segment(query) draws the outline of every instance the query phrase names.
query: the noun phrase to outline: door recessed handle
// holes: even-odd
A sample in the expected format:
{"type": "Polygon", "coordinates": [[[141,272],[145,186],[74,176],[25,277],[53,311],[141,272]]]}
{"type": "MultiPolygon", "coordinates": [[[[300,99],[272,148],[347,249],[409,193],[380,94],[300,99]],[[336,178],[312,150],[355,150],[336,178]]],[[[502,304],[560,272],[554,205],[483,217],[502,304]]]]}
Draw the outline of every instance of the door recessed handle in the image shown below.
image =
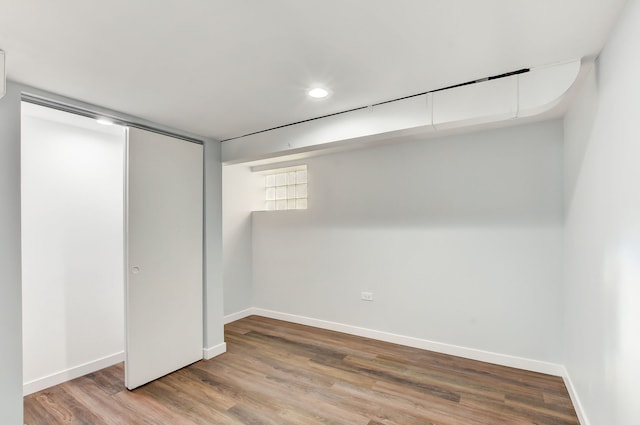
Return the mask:
{"type": "Polygon", "coordinates": [[[133,266],[131,269],[131,273],[134,274],[138,274],[140,271],[140,267],[136,266],[133,266]]]}

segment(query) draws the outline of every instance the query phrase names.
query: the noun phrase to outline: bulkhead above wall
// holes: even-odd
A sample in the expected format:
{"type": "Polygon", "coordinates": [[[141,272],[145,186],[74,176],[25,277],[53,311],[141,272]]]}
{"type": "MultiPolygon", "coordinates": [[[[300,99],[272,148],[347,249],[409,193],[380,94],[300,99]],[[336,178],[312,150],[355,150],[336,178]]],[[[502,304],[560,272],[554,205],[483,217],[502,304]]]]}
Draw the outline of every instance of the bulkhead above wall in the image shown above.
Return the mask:
{"type": "Polygon", "coordinates": [[[474,131],[486,127],[510,125],[526,121],[555,118],[562,114],[573,87],[586,73],[593,63],[589,60],[575,60],[562,63],[532,68],[429,92],[329,116],[251,134],[222,142],[222,160],[224,164],[281,161],[283,156],[287,159],[297,159],[320,153],[363,147],[420,137],[442,136],[453,133],[474,131]]]}

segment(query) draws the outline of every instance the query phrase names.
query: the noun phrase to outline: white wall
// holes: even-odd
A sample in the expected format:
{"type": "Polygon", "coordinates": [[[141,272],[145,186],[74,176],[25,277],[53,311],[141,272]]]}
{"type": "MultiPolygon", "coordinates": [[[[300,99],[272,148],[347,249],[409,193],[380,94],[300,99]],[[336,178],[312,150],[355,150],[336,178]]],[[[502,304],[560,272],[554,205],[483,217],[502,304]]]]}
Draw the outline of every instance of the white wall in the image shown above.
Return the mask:
{"type": "Polygon", "coordinates": [[[562,126],[557,121],[464,135],[341,153],[308,159],[309,210],[253,213],[253,278],[255,307],[536,360],[561,362],[562,196],[562,126]],[[360,301],[360,291],[374,292],[374,302],[360,301]]]}
{"type": "Polygon", "coordinates": [[[224,311],[223,288],[222,231],[222,166],[220,158],[221,153],[220,142],[209,140],[204,142],[204,161],[205,221],[205,259],[204,312],[204,330],[205,358],[221,353],[225,351],[223,321],[224,311]]]}
{"type": "Polygon", "coordinates": [[[0,101],[0,311],[0,423],[10,425],[23,424],[22,379],[22,360],[21,273],[20,206],[20,89],[14,84],[8,81],[6,94],[0,101]]]}
{"type": "Polygon", "coordinates": [[[620,21],[597,63],[597,67],[565,120],[566,148],[566,178],[567,186],[565,270],[566,325],[563,339],[566,343],[566,366],[587,418],[584,425],[634,425],[640,423],[640,388],[640,261],[640,121],[638,117],[640,110],[640,57],[637,50],[640,37],[640,1],[632,0],[627,2],[620,21]]]}
{"type": "Polygon", "coordinates": [[[256,206],[256,200],[260,193],[255,184],[262,180],[256,177],[247,165],[223,166],[223,196],[222,200],[223,210],[223,251],[224,309],[225,315],[236,313],[253,306],[252,239],[251,212],[256,206]]]}
{"type": "Polygon", "coordinates": [[[88,372],[88,363],[94,363],[93,369],[104,367],[100,360],[112,356],[111,363],[121,361],[124,347],[123,220],[124,128],[118,126],[104,127],[93,120],[29,104],[23,104],[22,137],[22,175],[23,342],[24,378],[26,392],[32,392],[88,372]]]}

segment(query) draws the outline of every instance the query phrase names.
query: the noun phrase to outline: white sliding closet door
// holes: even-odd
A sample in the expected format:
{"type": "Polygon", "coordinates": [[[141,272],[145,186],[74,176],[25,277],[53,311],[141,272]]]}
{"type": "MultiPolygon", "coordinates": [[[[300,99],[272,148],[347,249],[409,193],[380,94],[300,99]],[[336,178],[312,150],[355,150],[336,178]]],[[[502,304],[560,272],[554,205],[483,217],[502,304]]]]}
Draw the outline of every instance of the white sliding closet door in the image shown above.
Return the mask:
{"type": "Polygon", "coordinates": [[[201,359],[203,344],[203,146],[197,144],[130,127],[128,135],[127,164],[126,293],[126,345],[125,378],[127,388],[133,389],[201,359]]]}

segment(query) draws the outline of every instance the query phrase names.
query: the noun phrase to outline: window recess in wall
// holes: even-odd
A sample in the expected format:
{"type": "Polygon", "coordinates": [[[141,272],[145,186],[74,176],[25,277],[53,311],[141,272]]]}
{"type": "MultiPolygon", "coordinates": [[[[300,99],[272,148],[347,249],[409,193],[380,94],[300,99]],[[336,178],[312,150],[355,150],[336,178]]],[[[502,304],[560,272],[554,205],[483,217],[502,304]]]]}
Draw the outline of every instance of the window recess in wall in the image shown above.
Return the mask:
{"type": "Polygon", "coordinates": [[[307,165],[302,165],[293,167],[274,169],[264,172],[265,194],[265,210],[269,211],[284,210],[303,210],[307,209],[307,165]]]}

